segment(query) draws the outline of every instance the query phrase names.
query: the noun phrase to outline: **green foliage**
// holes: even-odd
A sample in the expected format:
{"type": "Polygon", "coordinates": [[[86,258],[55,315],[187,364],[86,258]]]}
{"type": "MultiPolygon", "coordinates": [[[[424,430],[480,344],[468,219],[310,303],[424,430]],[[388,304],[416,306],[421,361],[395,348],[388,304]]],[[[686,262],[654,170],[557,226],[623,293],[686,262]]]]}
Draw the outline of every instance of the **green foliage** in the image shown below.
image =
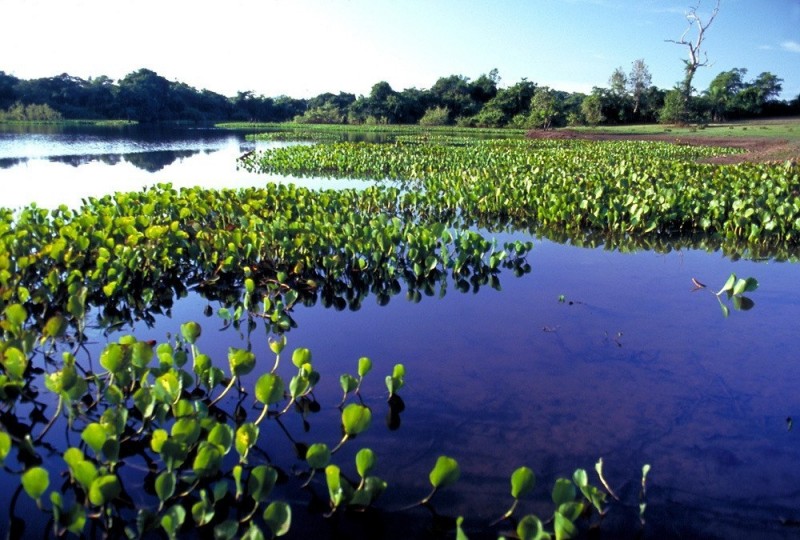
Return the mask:
{"type": "Polygon", "coordinates": [[[447,107],[441,106],[427,109],[418,123],[422,126],[444,126],[450,124],[450,112],[447,107]]]}

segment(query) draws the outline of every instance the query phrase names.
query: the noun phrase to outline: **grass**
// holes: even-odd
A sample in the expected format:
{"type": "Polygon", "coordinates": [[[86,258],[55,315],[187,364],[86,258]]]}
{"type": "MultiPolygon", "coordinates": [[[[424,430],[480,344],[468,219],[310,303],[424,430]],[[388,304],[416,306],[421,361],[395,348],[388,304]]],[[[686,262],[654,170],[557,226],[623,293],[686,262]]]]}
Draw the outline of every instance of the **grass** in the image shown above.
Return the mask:
{"type": "Polygon", "coordinates": [[[800,117],[790,117],[777,119],[762,119],[700,125],[677,126],[654,124],[569,128],[576,131],[613,134],[620,135],[660,135],[722,137],[755,137],[776,138],[800,142],[800,117]]]}

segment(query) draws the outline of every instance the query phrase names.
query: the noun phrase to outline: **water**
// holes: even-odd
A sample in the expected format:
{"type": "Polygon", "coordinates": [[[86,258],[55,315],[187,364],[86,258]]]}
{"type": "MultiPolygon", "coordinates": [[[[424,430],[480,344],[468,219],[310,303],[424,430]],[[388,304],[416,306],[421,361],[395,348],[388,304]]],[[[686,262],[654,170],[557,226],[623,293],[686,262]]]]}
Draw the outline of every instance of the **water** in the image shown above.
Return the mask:
{"type": "MultiPolygon", "coordinates": [[[[357,311],[298,306],[292,314],[298,326],[288,333],[289,349],[309,347],[322,378],[315,395],[323,410],[308,417],[308,432],[297,414],[286,417],[285,428],[296,442],[336,444],[338,437],[339,374],[355,373],[357,358],[368,355],[376,365],[364,384],[364,399],[374,410],[373,426],[336,456],[350,474],[356,449],[369,445],[379,457],[376,473],[390,483],[378,506],[385,511],[377,523],[355,519],[355,531],[306,509],[310,498],[303,490],[286,490],[298,517],[290,537],[328,536],[397,537],[412,520],[424,524],[414,535],[427,537],[432,520],[425,509],[394,512],[429,492],[427,474],[440,454],[456,457],[462,469],[462,480],[433,499],[437,510],[447,516],[465,515],[470,538],[494,538],[497,530],[485,527],[511,505],[507,479],[516,466],[527,465],[538,474],[535,494],[521,503],[519,517],[531,511],[546,519],[554,510],[548,496],[555,480],[584,467],[595,485],[594,463],[602,456],[606,478],[623,502],[613,504],[600,530],[606,537],[635,536],[638,531],[638,500],[642,464],[653,466],[648,479],[645,537],[795,538],[797,529],[783,525],[800,519],[797,465],[800,459],[800,435],[789,420],[800,416],[800,365],[796,345],[800,327],[797,265],[791,263],[732,261],[718,253],[684,250],[661,254],[648,251],[625,254],[602,248],[588,249],[537,239],[529,257],[532,272],[519,278],[503,272],[500,292],[485,286],[476,293],[459,293],[450,282],[445,293],[412,304],[401,294],[382,307],[369,295],[357,311]],[[692,277],[719,289],[730,273],[758,278],[761,287],[751,295],[756,307],[724,316],[717,300],[708,290],[692,291],[692,277]],[[397,431],[387,428],[384,377],[398,361],[407,367],[407,385],[399,392],[406,404],[397,431]]],[[[84,182],[95,166],[108,178],[125,178],[136,167],[130,162],[137,140],[112,141],[113,153],[94,141],[88,155],[68,154],[87,164],[68,165],[34,143],[18,163],[0,170],[1,185],[62,185],[65,171],[74,170],[69,193],[110,186],[84,182]],[[95,156],[121,155],[114,166],[95,156]]],[[[188,134],[185,139],[158,142],[172,147],[152,152],[189,152],[154,172],[142,172],[136,182],[160,182],[168,179],[225,178],[222,184],[265,181],[234,168],[242,143],[239,134],[188,134]]],[[[140,339],[164,340],[188,319],[198,320],[205,329],[198,346],[222,365],[228,348],[245,344],[234,330],[219,331],[220,319],[201,315],[207,301],[190,295],[151,328],[140,325],[133,329],[140,339]]],[[[273,421],[266,423],[261,439],[274,462],[296,466],[292,443],[273,421]]],[[[260,328],[251,336],[255,353],[269,363],[266,338],[260,328]]],[[[131,464],[128,471],[133,501],[146,502],[131,464]]],[[[18,197],[46,205],[40,188],[18,197]]],[[[118,338],[96,331],[91,336],[98,346],[118,338]]],[[[323,479],[312,487],[320,497],[327,496],[323,479]]],[[[293,368],[287,361],[280,372],[288,380],[293,368]]],[[[255,372],[243,384],[253,386],[255,372]]]]}
{"type": "MultiPolygon", "coordinates": [[[[35,202],[39,207],[54,208],[62,204],[72,207],[79,207],[83,198],[100,196],[120,191],[134,191],[166,181],[176,187],[212,187],[238,188],[262,185],[266,182],[286,182],[291,179],[278,175],[261,175],[247,172],[237,166],[237,158],[249,151],[285,145],[290,143],[261,141],[255,143],[245,140],[245,133],[214,129],[188,129],[131,127],[34,129],[0,125],[0,207],[17,208],[35,202]]],[[[305,178],[290,180],[297,184],[310,187],[360,187],[366,183],[349,180],[305,178]]]]}

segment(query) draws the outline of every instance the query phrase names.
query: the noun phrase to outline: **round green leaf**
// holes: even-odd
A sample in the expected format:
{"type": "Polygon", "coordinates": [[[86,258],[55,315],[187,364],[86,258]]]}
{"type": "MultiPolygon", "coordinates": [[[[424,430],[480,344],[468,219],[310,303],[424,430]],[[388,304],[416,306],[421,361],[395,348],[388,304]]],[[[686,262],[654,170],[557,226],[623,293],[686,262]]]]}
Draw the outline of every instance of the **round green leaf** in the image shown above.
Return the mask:
{"type": "Polygon", "coordinates": [[[176,485],[176,476],[174,472],[164,471],[155,479],[155,491],[161,502],[163,502],[170,498],[174,493],[176,485]]]}
{"type": "Polygon", "coordinates": [[[516,529],[517,534],[521,540],[542,540],[550,536],[544,532],[542,523],[535,515],[527,515],[521,519],[516,529]]]}
{"type": "Polygon", "coordinates": [[[97,454],[99,454],[108,438],[107,432],[103,426],[96,422],[94,422],[87,425],[84,429],[81,435],[82,440],[97,454]]]}
{"type": "Polygon", "coordinates": [[[279,501],[274,501],[268,505],[263,514],[263,518],[272,533],[276,537],[283,536],[289,531],[291,523],[291,507],[286,503],[279,501]]]}
{"type": "Polygon", "coordinates": [[[266,465],[260,465],[253,468],[248,479],[247,486],[247,493],[257,502],[262,502],[267,500],[277,480],[278,474],[274,468],[266,465]]]}
{"type": "Polygon", "coordinates": [[[204,441],[200,446],[193,464],[193,471],[198,477],[203,478],[215,475],[219,470],[223,456],[218,446],[204,441]]]}
{"type": "Polygon", "coordinates": [[[373,451],[368,448],[362,448],[356,455],[355,460],[358,474],[363,478],[364,478],[371,472],[375,465],[376,461],[376,457],[373,451]]]}
{"type": "Polygon", "coordinates": [[[576,489],[574,483],[568,479],[564,478],[560,478],[556,480],[552,493],[552,499],[557,506],[569,502],[573,502],[576,496],[576,489]]]}
{"type": "Polygon", "coordinates": [[[363,378],[365,376],[371,371],[372,367],[372,360],[368,357],[361,357],[358,361],[358,375],[363,378]]]}
{"type": "Polygon", "coordinates": [[[440,456],[437,461],[434,467],[429,474],[429,479],[432,486],[437,489],[446,487],[455,483],[460,476],[460,468],[456,460],[447,456],[440,456]]]}
{"type": "Polygon", "coordinates": [[[49,485],[49,474],[47,470],[41,467],[33,467],[24,472],[21,478],[21,481],[23,488],[30,497],[37,500],[45,493],[49,485]]]}
{"type": "Polygon", "coordinates": [[[359,404],[352,403],[344,408],[342,412],[342,423],[344,427],[344,431],[347,435],[352,436],[356,435],[366,430],[370,425],[372,416],[371,411],[366,407],[359,404]]]}
{"type": "Polygon", "coordinates": [[[198,322],[191,321],[181,325],[181,333],[184,339],[190,344],[194,344],[201,334],[201,327],[198,322]]]}
{"type": "Polygon", "coordinates": [[[315,443],[308,447],[306,454],[306,461],[312,469],[321,469],[325,467],[329,464],[331,456],[331,452],[327,444],[321,443],[315,443]]]}
{"type": "Polygon", "coordinates": [[[112,500],[121,493],[121,485],[116,475],[110,474],[97,477],[92,483],[89,492],[89,500],[93,505],[100,506],[112,500]]]}
{"type": "Polygon", "coordinates": [[[251,352],[246,350],[230,347],[228,353],[229,366],[232,375],[237,377],[247,374],[253,370],[255,366],[255,355],[251,352]]]}
{"type": "Polygon", "coordinates": [[[513,471],[511,478],[511,493],[513,498],[518,499],[526,495],[532,491],[535,485],[535,476],[532,470],[527,467],[523,466],[513,471]]]}
{"type": "Polygon", "coordinates": [[[312,355],[310,350],[306,348],[298,348],[293,351],[292,358],[292,362],[296,367],[300,368],[302,365],[311,363],[312,355]]]}
{"type": "Polygon", "coordinates": [[[283,399],[284,395],[284,384],[282,379],[278,375],[271,373],[266,373],[257,380],[255,387],[255,396],[258,401],[266,405],[277,403],[283,399]]]}
{"type": "Polygon", "coordinates": [[[11,447],[11,439],[9,435],[5,431],[0,431],[0,464],[2,464],[4,460],[10,451],[11,447]]]}

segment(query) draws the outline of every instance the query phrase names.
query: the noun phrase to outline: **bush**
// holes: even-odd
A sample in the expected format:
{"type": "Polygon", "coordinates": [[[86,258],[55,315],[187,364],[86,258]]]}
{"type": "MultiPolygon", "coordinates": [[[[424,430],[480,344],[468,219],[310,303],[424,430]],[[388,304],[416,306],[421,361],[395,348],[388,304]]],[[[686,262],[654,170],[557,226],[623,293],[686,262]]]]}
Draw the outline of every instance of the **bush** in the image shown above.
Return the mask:
{"type": "Polygon", "coordinates": [[[441,106],[427,109],[423,117],[419,120],[419,124],[423,126],[442,126],[449,125],[450,122],[449,117],[450,113],[447,107],[441,106]]]}

